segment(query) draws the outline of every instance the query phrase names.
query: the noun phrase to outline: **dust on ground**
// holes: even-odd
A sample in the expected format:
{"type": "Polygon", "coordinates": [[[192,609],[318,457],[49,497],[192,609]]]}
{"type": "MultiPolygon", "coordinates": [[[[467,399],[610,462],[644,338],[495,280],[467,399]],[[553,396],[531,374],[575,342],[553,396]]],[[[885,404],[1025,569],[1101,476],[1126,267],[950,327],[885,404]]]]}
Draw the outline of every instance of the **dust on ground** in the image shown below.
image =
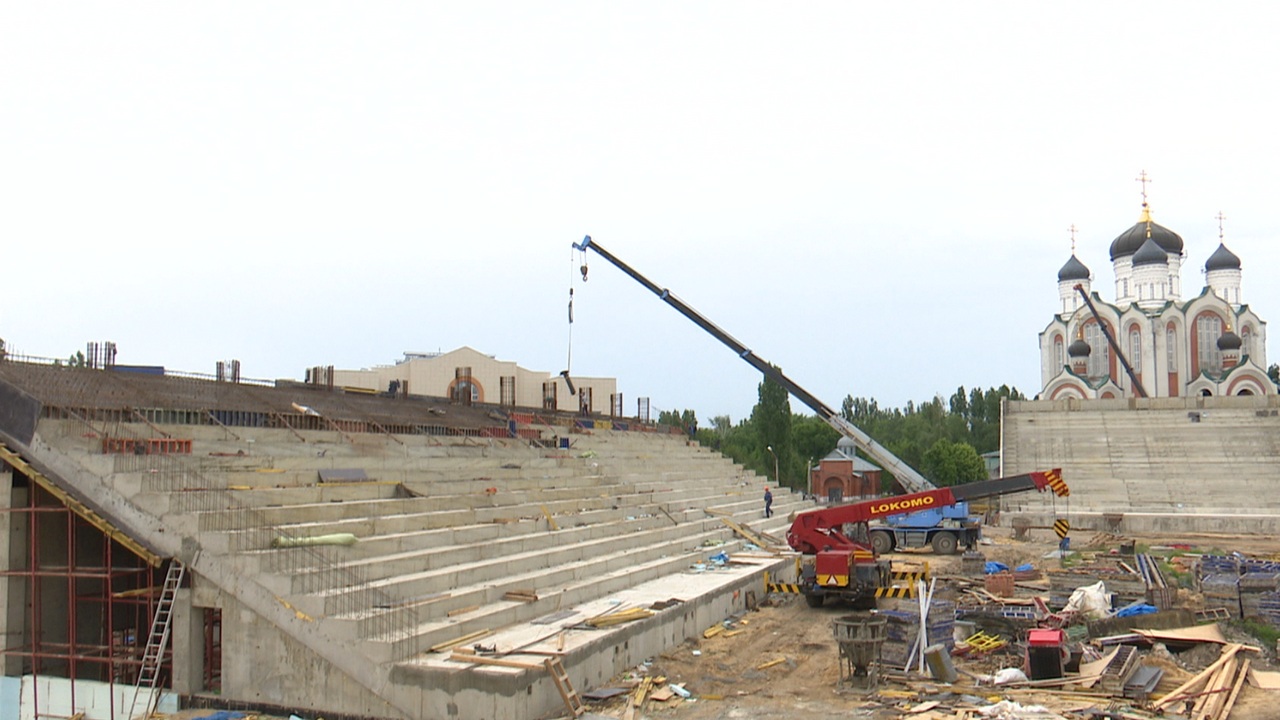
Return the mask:
{"type": "MultiPolygon", "coordinates": [[[[848,606],[809,607],[799,595],[771,594],[758,610],[735,619],[730,630],[710,638],[691,640],[614,679],[614,687],[627,687],[644,675],[666,678],[656,689],[679,683],[693,695],[690,699],[648,700],[632,717],[689,720],[718,720],[730,718],[794,718],[799,713],[884,720],[903,717],[930,718],[929,711],[907,713],[937,700],[936,718],[967,717],[956,712],[1008,699],[1024,705],[1040,704],[1065,717],[1089,717],[1089,709],[1131,712],[1135,718],[1152,717],[1123,699],[1114,705],[1109,698],[1033,689],[1006,690],[988,685],[978,686],[971,675],[989,675],[1001,668],[1022,666],[1022,656],[1011,647],[976,660],[954,659],[962,678],[954,686],[928,680],[883,678],[878,693],[869,695],[841,687],[839,662],[832,621],[852,611],[848,606]]],[[[1007,528],[990,528],[991,544],[980,547],[985,557],[1015,567],[1029,562],[1042,569],[1054,568],[1058,560],[1043,557],[1057,548],[1057,538],[1048,532],[1032,533],[1030,541],[1013,541],[1007,528]]],[[[1280,552],[1280,540],[1202,535],[1182,537],[1134,537],[1139,546],[1185,545],[1205,551],[1227,549],[1264,557],[1280,552]]],[[[1168,691],[1218,658],[1217,645],[1174,655],[1160,645],[1143,652],[1143,662],[1166,670],[1159,691],[1168,691]]],[[[1231,713],[1232,720],[1269,720],[1278,716],[1275,707],[1280,695],[1245,685],[1231,713]]],[[[925,553],[891,554],[893,560],[928,561],[933,575],[946,579],[960,579],[960,556],[940,557],[925,553]]],[[[588,712],[615,717],[627,717],[628,696],[618,696],[608,701],[588,704],[588,712]]],[[[1262,648],[1262,653],[1250,656],[1256,669],[1276,669],[1275,648],[1262,648]]],[[[1260,645],[1257,639],[1222,623],[1222,628],[1229,641],[1260,645]]],[[[937,598],[957,599],[952,580],[938,580],[937,598]]],[[[1023,588],[1017,594],[1029,597],[1035,589],[1023,588]]],[[[1186,592],[1186,599],[1193,604],[1199,599],[1186,592]]]]}

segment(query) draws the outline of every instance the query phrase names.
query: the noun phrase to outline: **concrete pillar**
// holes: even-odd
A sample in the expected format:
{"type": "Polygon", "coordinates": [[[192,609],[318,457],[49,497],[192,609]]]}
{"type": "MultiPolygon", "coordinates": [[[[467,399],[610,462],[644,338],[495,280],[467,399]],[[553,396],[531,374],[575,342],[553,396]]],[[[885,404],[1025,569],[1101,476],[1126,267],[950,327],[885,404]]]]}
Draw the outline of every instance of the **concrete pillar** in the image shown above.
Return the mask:
{"type": "Polygon", "coordinates": [[[190,589],[180,589],[175,598],[173,608],[171,634],[172,648],[172,690],[179,695],[190,695],[203,691],[203,662],[204,656],[203,609],[192,605],[192,593],[190,589]]]}

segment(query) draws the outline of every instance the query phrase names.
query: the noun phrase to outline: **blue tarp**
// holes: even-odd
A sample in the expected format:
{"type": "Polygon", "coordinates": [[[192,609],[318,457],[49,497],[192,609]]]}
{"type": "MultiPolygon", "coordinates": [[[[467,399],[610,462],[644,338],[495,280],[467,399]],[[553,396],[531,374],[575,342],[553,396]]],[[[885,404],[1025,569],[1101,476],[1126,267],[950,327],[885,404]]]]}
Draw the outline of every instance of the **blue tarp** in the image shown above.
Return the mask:
{"type": "Polygon", "coordinates": [[[1127,617],[1154,613],[1158,612],[1158,608],[1147,604],[1138,604],[1128,606],[1117,611],[1116,617],[1127,617]]]}
{"type": "Polygon", "coordinates": [[[1008,571],[1009,567],[1003,563],[995,561],[987,561],[984,566],[984,574],[993,574],[1008,571]]]}

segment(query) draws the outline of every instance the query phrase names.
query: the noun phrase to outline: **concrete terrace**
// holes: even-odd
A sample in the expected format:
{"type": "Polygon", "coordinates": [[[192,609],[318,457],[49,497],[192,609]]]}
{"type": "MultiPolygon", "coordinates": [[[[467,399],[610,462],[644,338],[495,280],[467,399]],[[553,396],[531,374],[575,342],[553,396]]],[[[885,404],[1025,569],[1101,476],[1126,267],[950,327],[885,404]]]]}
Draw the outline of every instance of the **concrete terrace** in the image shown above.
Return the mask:
{"type": "Polygon", "coordinates": [[[180,695],[201,696],[202,614],[210,607],[221,612],[221,700],[372,717],[534,718],[562,713],[565,705],[541,664],[547,655],[559,654],[573,684],[582,691],[742,610],[750,592],[763,597],[763,572],[790,569],[792,559],[760,551],[742,552],[744,543],[721,518],[781,537],[790,511],[807,507],[798,496],[775,492],[775,517],[761,519],[764,480],[680,435],[630,430],[604,420],[576,428],[566,419],[456,406],[428,399],[389,399],[296,387],[276,388],[0,362],[0,383],[12,410],[0,424],[7,446],[150,552],[186,563],[191,579],[174,608],[172,687],[180,695]],[[450,661],[449,651],[430,652],[463,638],[516,653],[504,656],[521,667],[480,666],[450,661]],[[609,629],[584,629],[582,621],[620,607],[642,607],[673,599],[682,601],[649,617],[609,629]],[[104,453],[104,437],[135,446],[155,440],[190,442],[190,454],[104,453]],[[354,536],[354,543],[287,547],[341,533],[354,536]],[[718,568],[707,559],[720,551],[736,553],[734,563],[718,568]],[[24,437],[23,408],[35,408],[34,432],[24,437]]]}
{"type": "MultiPolygon", "coordinates": [[[[1057,502],[1057,514],[1068,513],[1074,526],[1101,530],[1139,532],[1276,532],[1280,527],[1280,499],[1274,492],[1280,481],[1280,396],[1219,397],[1009,402],[1005,410],[1002,445],[1005,475],[1060,466],[1072,493],[1068,503],[1057,502]]],[[[1005,509],[1045,519],[1053,510],[1046,498],[1022,494],[1005,499],[1005,509]]]]}

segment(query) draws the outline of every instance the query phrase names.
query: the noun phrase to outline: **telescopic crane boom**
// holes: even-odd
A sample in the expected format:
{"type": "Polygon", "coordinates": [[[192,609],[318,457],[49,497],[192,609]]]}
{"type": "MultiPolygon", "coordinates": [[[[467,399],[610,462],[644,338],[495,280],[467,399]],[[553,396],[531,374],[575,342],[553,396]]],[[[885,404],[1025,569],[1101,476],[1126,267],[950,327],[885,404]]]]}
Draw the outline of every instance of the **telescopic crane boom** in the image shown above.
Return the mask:
{"type": "Polygon", "coordinates": [[[652,292],[687,318],[735,352],[740,358],[785,389],[841,434],[853,440],[856,446],[893,475],[907,492],[915,493],[935,489],[935,485],[788,377],[776,367],[756,355],[744,345],[677,297],[670,290],[660,287],[595,242],[589,235],[572,247],[581,251],[592,250],[652,292]]]}
{"type": "MultiPolygon", "coordinates": [[[[791,547],[812,559],[802,566],[799,586],[810,606],[820,607],[827,597],[874,602],[875,592],[890,583],[889,561],[877,559],[872,548],[845,534],[846,526],[897,514],[955,505],[962,501],[1035,490],[1048,490],[1064,498],[1070,493],[1058,470],[1039,472],[945,488],[938,488],[781,372],[666,289],[661,288],[587,237],[573,247],[581,251],[593,250],[735,352],[739,357],[801,401],[841,434],[852,439],[860,449],[893,473],[907,491],[905,495],[797,512],[786,537],[791,547]]],[[[944,531],[951,538],[950,545],[954,551],[955,537],[944,531]]]]}
{"type": "Polygon", "coordinates": [[[1131,380],[1135,394],[1139,397],[1148,397],[1144,387],[1120,346],[1101,317],[1091,299],[1081,284],[1077,284],[1073,287],[1081,297],[1097,322],[1099,328],[1131,380]]]}

